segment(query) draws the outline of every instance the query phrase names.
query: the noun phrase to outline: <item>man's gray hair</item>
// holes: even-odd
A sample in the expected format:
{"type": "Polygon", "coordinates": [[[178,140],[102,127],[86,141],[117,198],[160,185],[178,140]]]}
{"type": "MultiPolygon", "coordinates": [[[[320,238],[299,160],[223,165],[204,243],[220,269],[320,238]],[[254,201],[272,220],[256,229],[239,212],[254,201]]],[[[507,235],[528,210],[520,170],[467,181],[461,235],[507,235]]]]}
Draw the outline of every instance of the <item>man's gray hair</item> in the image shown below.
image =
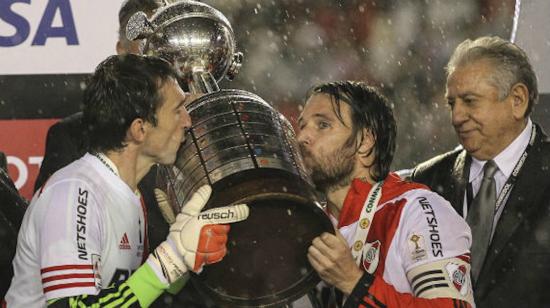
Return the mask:
{"type": "Polygon", "coordinates": [[[529,101],[525,116],[529,115],[538,98],[538,94],[537,79],[529,59],[524,51],[519,47],[513,43],[496,36],[491,37],[485,36],[473,40],[468,39],[459,44],[453,53],[445,69],[448,76],[458,67],[472,63],[479,60],[489,60],[494,69],[491,77],[493,84],[498,89],[500,101],[508,96],[511,89],[516,83],[522,83],[527,87],[529,94],[529,101]]]}

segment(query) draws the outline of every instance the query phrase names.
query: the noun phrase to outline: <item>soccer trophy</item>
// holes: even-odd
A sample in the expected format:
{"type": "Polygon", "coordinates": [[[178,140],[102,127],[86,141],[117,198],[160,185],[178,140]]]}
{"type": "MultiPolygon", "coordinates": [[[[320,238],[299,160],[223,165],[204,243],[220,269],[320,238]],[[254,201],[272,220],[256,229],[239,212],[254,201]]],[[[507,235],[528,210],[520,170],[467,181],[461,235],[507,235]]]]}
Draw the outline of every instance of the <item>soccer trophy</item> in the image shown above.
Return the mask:
{"type": "Polygon", "coordinates": [[[205,293],[220,306],[254,306],[271,307],[283,305],[302,296],[317,284],[319,279],[307,260],[307,249],[314,238],[324,232],[334,232],[330,221],[317,201],[310,180],[306,175],[291,123],[269,104],[253,93],[236,89],[219,89],[218,82],[224,77],[232,79],[237,73],[242,61],[242,54],[235,51],[235,36],[230,23],[224,15],[209,5],[194,1],[165,1],[150,19],[142,12],[135,13],[128,23],[127,33],[129,40],[142,39],[143,53],[167,59],[177,69],[180,81],[193,92],[206,94],[187,106],[193,124],[178,152],[177,162],[173,165],[160,168],[165,187],[176,213],[199,186],[210,183],[214,192],[205,209],[245,202],[250,208],[250,217],[243,222],[232,224],[228,244],[228,253],[221,262],[208,266],[198,275],[193,275],[193,281],[201,292],[205,293]]]}

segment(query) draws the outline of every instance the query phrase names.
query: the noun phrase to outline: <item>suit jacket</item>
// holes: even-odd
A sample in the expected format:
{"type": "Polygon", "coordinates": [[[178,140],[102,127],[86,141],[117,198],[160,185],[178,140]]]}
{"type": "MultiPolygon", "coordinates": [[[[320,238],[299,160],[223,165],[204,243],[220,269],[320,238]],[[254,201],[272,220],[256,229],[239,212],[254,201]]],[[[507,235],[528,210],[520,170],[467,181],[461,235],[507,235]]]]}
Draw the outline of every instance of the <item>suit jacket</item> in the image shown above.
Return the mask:
{"type": "MultiPolygon", "coordinates": [[[[87,146],[82,112],[79,112],[63,119],[49,128],[47,136],[45,155],[35,185],[35,191],[41,187],[53,173],[83,156],[87,151],[87,146]]],[[[147,219],[148,227],[149,247],[151,251],[167,238],[169,226],[165,221],[158,206],[153,190],[156,184],[157,168],[153,167],[150,171],[140,182],[138,186],[147,209],[147,219]]],[[[169,293],[164,293],[151,307],[170,307],[174,306],[189,307],[204,307],[202,301],[193,288],[191,283],[188,283],[182,292],[180,292],[174,299],[169,293]]]]}
{"type": "MultiPolygon", "coordinates": [[[[534,143],[510,193],[497,226],[479,277],[474,288],[474,295],[478,307],[550,307],[550,144],[550,140],[538,125],[535,126],[537,134],[534,143]]],[[[468,183],[467,177],[471,160],[465,150],[458,149],[438,156],[417,166],[412,172],[412,180],[429,186],[450,202],[457,212],[462,215],[465,190],[468,183]]]]}
{"type": "Polygon", "coordinates": [[[82,120],[82,112],[79,112],[63,119],[50,127],[47,134],[45,154],[41,165],[40,170],[35,182],[34,189],[35,192],[42,186],[53,173],[69,164],[82,156],[86,151],[82,120]]]}
{"type": "MultiPolygon", "coordinates": [[[[13,274],[12,260],[15,255],[17,235],[27,206],[26,202],[19,194],[14,184],[8,175],[4,164],[0,169],[0,278],[0,299],[2,299],[7,291],[11,282],[11,278],[13,274]]],[[[4,153],[0,152],[0,163],[5,162],[5,157],[4,153]]]]}

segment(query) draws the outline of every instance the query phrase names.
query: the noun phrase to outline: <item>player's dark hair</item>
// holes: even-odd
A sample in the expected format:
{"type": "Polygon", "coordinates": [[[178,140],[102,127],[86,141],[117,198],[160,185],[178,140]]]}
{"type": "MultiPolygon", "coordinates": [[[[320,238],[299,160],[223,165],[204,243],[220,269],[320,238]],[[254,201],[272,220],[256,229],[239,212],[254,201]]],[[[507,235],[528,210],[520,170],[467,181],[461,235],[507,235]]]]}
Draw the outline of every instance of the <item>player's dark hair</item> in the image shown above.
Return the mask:
{"type": "Polygon", "coordinates": [[[325,94],[331,96],[332,106],[334,111],[341,123],[345,125],[343,120],[340,105],[342,101],[351,107],[352,133],[345,146],[352,146],[358,149],[365,136],[363,133],[364,129],[370,131],[376,141],[369,153],[363,153],[369,156],[374,150],[374,160],[370,170],[372,178],[376,181],[380,181],[386,178],[390,170],[390,166],[394,155],[396,143],[396,123],[388,99],[375,88],[364,83],[351,81],[341,81],[317,85],[308,91],[307,99],[315,94],[325,94]]]}
{"type": "Polygon", "coordinates": [[[177,74],[168,63],[160,58],[129,54],[111,56],[99,64],[94,73],[89,80],[84,93],[84,99],[83,122],[85,126],[89,150],[93,152],[103,152],[122,149],[125,145],[127,131],[134,120],[140,118],[157,126],[157,121],[155,113],[160,107],[162,100],[160,90],[167,79],[172,78],[176,79],[177,74]]]}

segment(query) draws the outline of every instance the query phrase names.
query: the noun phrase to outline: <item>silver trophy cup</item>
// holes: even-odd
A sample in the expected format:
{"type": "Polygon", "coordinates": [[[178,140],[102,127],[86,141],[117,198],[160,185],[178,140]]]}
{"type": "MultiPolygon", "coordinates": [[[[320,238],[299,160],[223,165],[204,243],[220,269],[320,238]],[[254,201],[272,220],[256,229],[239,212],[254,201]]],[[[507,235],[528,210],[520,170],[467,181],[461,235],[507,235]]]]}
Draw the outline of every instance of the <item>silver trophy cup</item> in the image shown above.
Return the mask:
{"type": "Polygon", "coordinates": [[[191,91],[206,94],[187,106],[194,126],[187,133],[186,142],[180,147],[175,165],[160,168],[159,185],[166,189],[177,213],[197,188],[205,184],[213,185],[213,194],[205,208],[209,208],[247,202],[251,213],[247,220],[231,225],[227,254],[221,262],[205,267],[202,273],[192,278],[199,290],[209,296],[219,306],[281,306],[303,295],[317,284],[319,279],[307,260],[307,249],[314,238],[324,232],[334,232],[330,221],[317,201],[310,181],[305,172],[293,129],[288,120],[257,95],[243,90],[220,90],[217,84],[223,77],[233,78],[241,65],[242,54],[235,52],[235,38],[231,25],[223,14],[208,5],[193,1],[167,1],[150,19],[140,11],[129,20],[127,32],[129,39],[143,39],[143,53],[163,57],[177,68],[181,82],[189,86],[191,91]]]}

